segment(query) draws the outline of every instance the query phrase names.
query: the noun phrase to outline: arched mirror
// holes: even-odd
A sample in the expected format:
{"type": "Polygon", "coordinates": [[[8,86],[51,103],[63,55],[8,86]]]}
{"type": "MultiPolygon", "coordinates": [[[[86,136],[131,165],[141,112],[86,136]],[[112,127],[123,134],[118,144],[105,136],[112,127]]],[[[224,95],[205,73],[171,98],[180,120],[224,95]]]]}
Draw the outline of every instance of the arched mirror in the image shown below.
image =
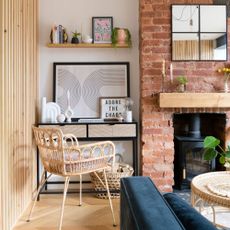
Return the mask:
{"type": "Polygon", "coordinates": [[[172,5],[172,60],[176,61],[195,60],[216,60],[222,61],[227,60],[227,26],[226,5],[172,5]]]}

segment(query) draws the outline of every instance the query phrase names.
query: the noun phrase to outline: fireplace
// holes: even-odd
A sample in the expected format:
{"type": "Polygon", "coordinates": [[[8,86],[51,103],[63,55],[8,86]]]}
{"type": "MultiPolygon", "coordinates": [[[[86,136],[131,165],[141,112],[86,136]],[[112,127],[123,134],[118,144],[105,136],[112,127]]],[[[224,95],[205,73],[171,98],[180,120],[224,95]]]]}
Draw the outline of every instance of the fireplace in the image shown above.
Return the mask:
{"type": "Polygon", "coordinates": [[[174,130],[174,144],[175,148],[174,167],[174,188],[179,189],[189,188],[192,179],[195,176],[206,172],[213,171],[220,169],[220,166],[216,160],[210,162],[203,160],[203,145],[204,137],[208,135],[212,135],[217,136],[221,139],[221,132],[224,132],[226,118],[225,114],[216,114],[206,113],[202,114],[198,113],[189,113],[187,114],[174,114],[174,118],[173,120],[175,129],[174,130]]]}

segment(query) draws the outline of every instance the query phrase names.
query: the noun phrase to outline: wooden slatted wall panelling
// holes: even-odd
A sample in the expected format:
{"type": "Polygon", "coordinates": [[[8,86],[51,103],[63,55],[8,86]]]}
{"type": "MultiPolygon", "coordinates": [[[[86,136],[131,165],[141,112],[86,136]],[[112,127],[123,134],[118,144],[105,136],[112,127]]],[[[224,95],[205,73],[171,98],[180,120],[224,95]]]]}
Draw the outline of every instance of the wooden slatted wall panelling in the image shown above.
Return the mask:
{"type": "Polygon", "coordinates": [[[0,183],[1,195],[0,203],[1,207],[0,214],[0,229],[5,230],[10,230],[31,201],[32,194],[36,186],[36,149],[33,143],[31,126],[36,122],[36,109],[38,85],[37,74],[37,18],[38,0],[0,0],[0,71],[1,75],[0,88],[0,183]]]}

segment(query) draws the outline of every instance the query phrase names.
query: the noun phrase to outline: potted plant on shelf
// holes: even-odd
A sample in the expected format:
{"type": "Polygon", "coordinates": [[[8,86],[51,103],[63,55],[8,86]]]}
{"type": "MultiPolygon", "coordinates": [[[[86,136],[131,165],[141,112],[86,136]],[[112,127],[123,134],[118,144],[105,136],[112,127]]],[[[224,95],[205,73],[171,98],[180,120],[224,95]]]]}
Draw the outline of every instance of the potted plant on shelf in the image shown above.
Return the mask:
{"type": "Polygon", "coordinates": [[[132,44],[131,40],[131,36],[130,31],[126,28],[121,28],[115,27],[112,32],[111,38],[112,42],[112,43],[114,46],[118,45],[122,45],[127,44],[130,48],[132,44]]]}
{"type": "Polygon", "coordinates": [[[188,82],[187,78],[184,76],[179,76],[178,75],[177,80],[179,84],[178,88],[179,90],[179,92],[185,92],[186,90],[186,85],[188,82]]]}
{"type": "Polygon", "coordinates": [[[220,140],[217,138],[213,136],[209,136],[205,137],[203,145],[204,147],[204,160],[208,160],[208,161],[212,160],[218,156],[220,156],[219,161],[222,164],[228,169],[230,168],[230,144],[225,151],[220,145],[220,140]]]}
{"type": "Polygon", "coordinates": [[[76,44],[80,43],[79,42],[78,36],[81,35],[81,34],[76,31],[71,33],[74,35],[72,36],[71,43],[76,44]]]}

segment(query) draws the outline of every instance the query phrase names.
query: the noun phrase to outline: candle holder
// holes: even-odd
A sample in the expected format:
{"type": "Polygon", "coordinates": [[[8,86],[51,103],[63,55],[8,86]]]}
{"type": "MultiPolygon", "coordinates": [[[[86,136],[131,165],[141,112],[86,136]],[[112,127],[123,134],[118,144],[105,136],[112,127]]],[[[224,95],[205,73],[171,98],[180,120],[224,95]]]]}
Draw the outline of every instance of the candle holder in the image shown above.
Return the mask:
{"type": "Polygon", "coordinates": [[[73,111],[70,106],[70,92],[68,89],[67,94],[67,108],[65,112],[65,115],[67,120],[65,121],[70,122],[71,122],[71,119],[73,115],[73,111]]]}
{"type": "Polygon", "coordinates": [[[165,60],[163,60],[162,63],[162,80],[161,91],[164,92],[164,83],[166,75],[165,66],[165,60]]]}

